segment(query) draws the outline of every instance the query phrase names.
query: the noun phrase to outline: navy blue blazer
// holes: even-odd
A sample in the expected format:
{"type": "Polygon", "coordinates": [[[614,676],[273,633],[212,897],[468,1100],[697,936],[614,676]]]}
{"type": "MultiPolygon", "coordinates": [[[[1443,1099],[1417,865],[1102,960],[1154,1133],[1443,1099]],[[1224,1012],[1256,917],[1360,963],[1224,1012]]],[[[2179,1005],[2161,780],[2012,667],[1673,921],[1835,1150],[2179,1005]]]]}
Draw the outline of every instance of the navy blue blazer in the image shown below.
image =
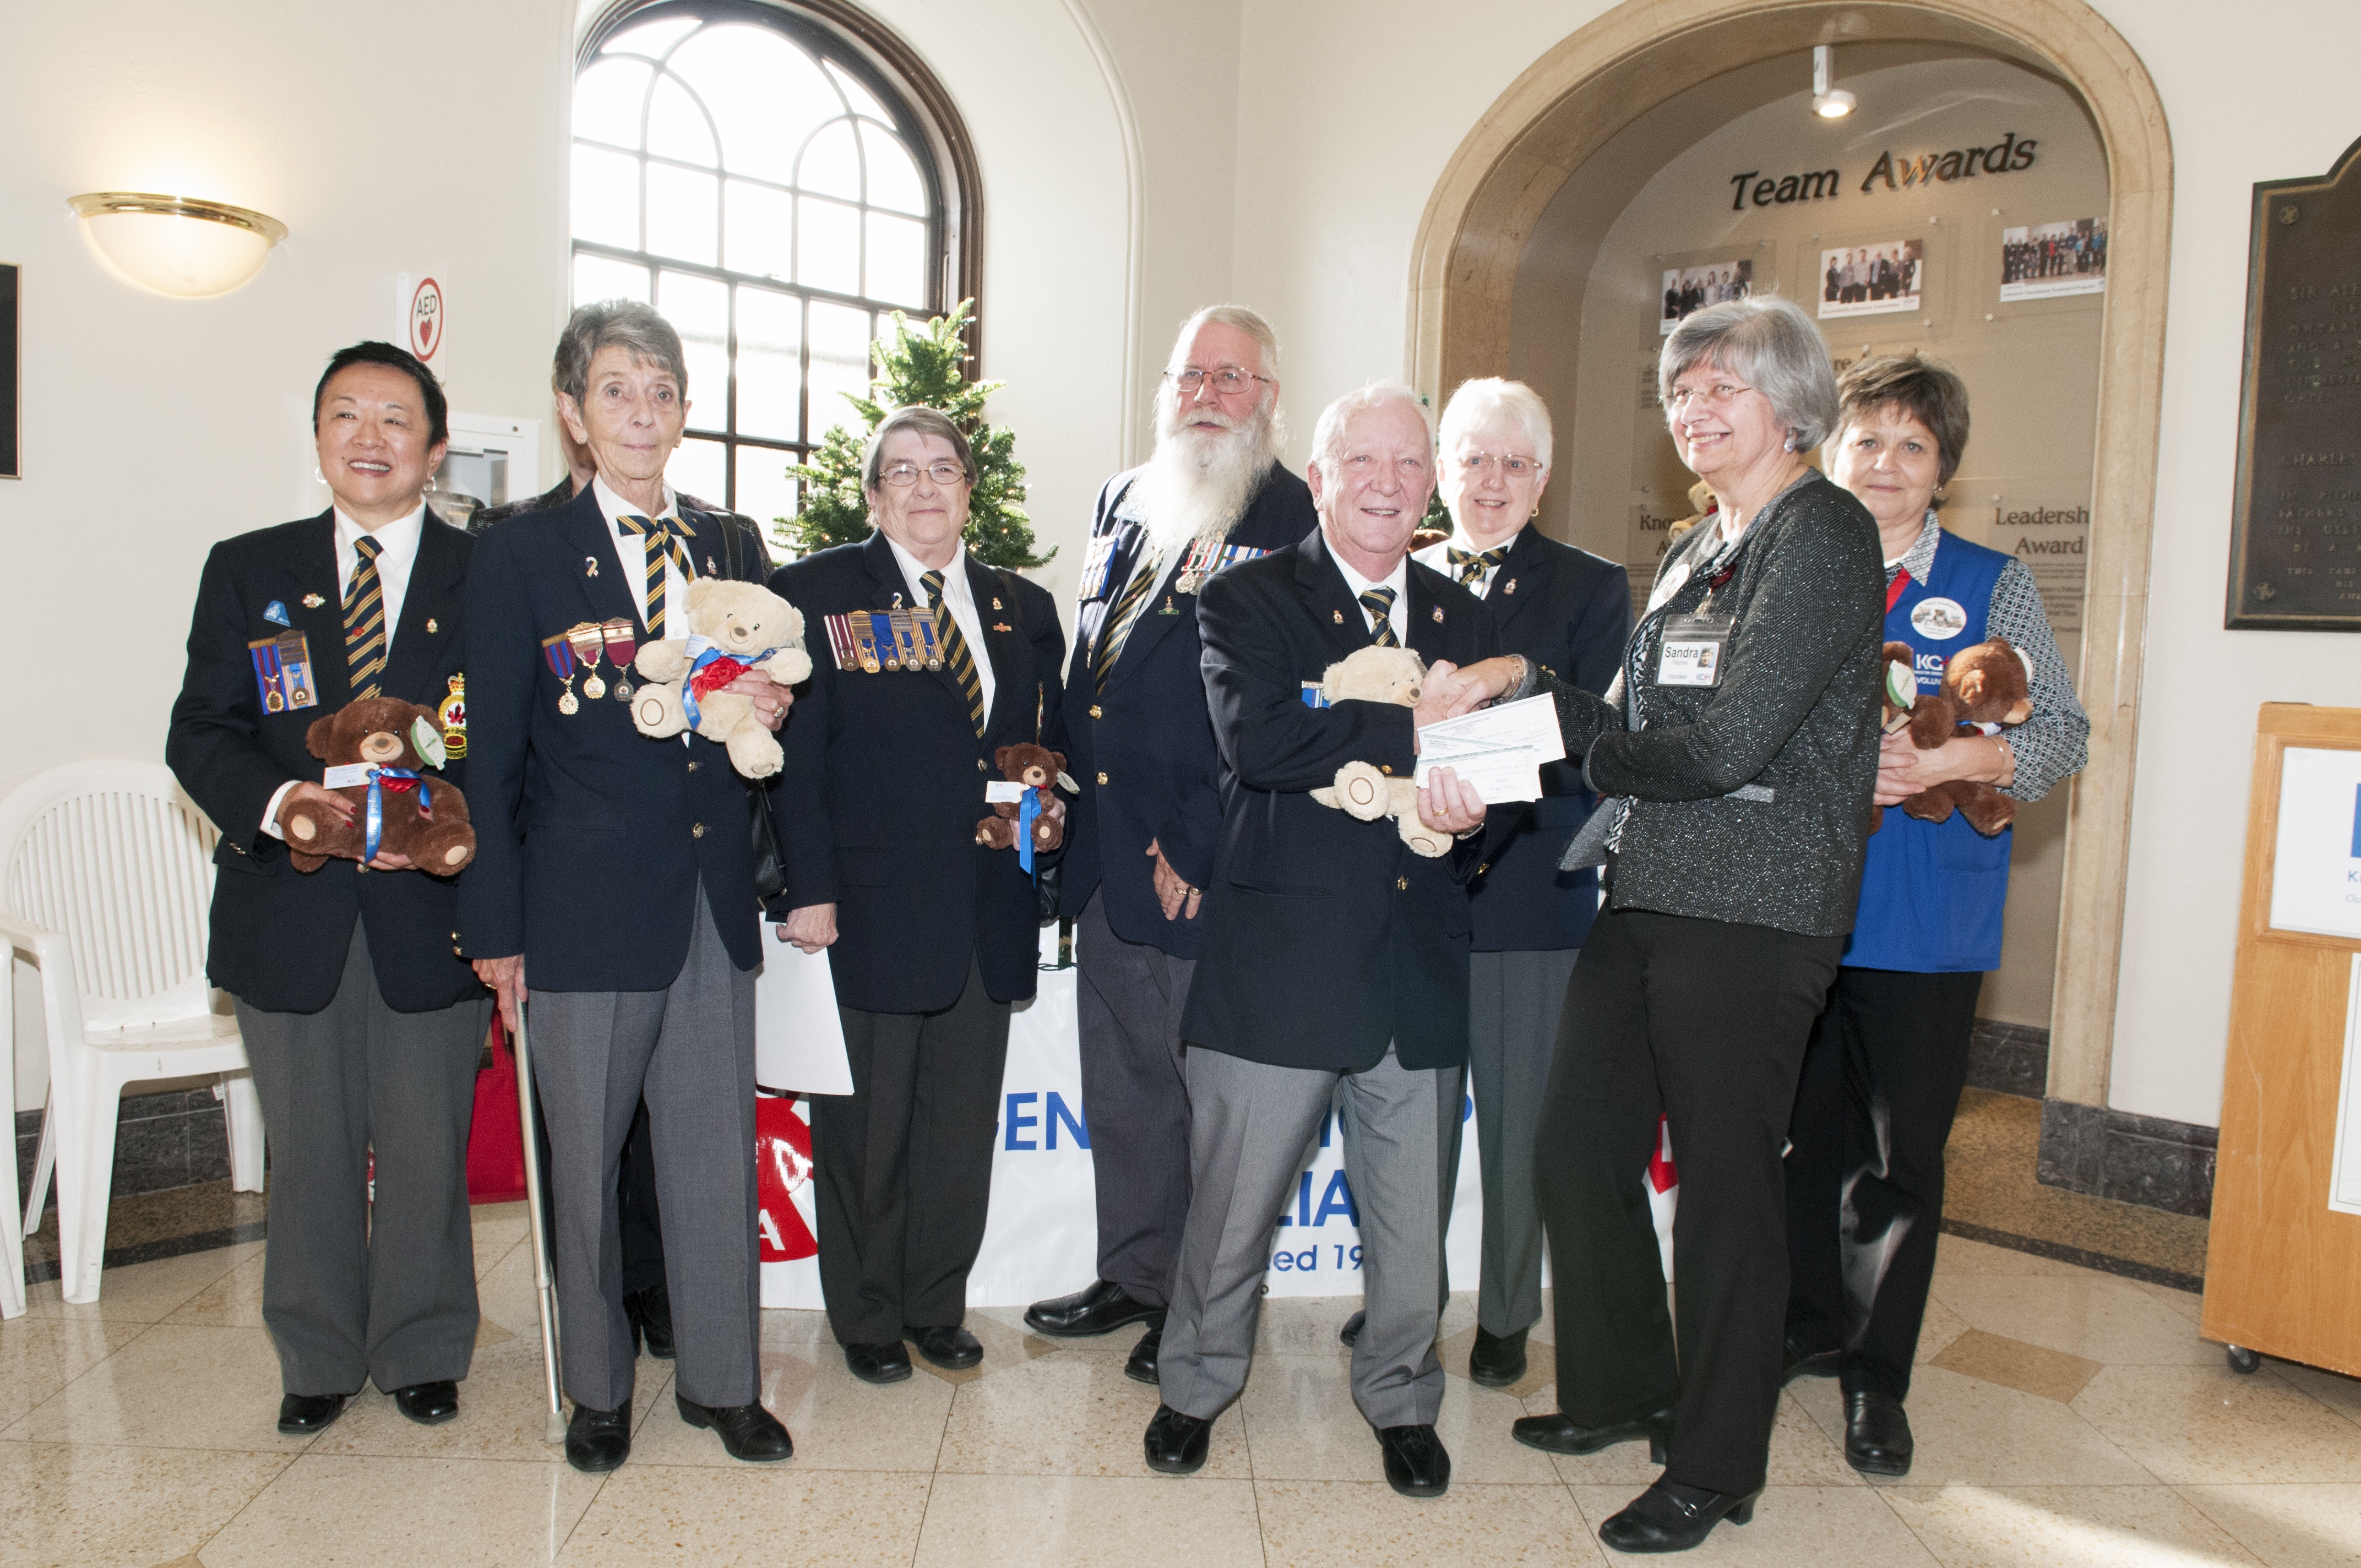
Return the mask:
{"type": "MultiPolygon", "coordinates": [[[[1317,532],[1293,548],[1230,568],[1208,583],[1199,604],[1204,676],[1224,763],[1222,830],[1201,916],[1205,932],[1181,1026],[1190,1045],[1272,1065],[1353,1072],[1375,1066],[1391,1041],[1404,1068],[1434,1069],[1465,1063],[1468,1040],[1470,918],[1465,880],[1504,826],[1496,822],[1442,858],[1421,858],[1401,842],[1391,820],[1363,821],[1310,799],[1346,761],[1361,760],[1404,777],[1415,765],[1411,708],[1356,700],[1317,710],[1302,702],[1303,684],[1319,682],[1328,665],[1369,644],[1367,619],[1317,532]]],[[[1495,652],[1496,636],[1480,602],[1446,577],[1413,561],[1408,569],[1408,643],[1425,658],[1466,664],[1495,652]]]]}
{"type": "MultiPolygon", "coordinates": [[[[1142,524],[1116,514],[1143,469],[1136,468],[1109,479],[1099,495],[1092,532],[1091,559],[1108,552],[1107,568],[1082,586],[1093,591],[1078,605],[1075,640],[1054,747],[1064,751],[1082,795],[1071,805],[1060,914],[1078,917],[1094,890],[1102,893],[1107,922],[1118,937],[1188,959],[1199,956],[1203,916],[1166,919],[1155,891],[1148,846],[1155,842],[1183,881],[1202,888],[1210,883],[1221,818],[1220,759],[1206,704],[1196,597],[1177,587],[1187,552],[1178,552],[1126,640],[1103,694],[1096,690],[1093,674],[1101,633],[1148,545],[1142,524]]],[[[1292,546],[1315,529],[1317,519],[1305,481],[1274,462],[1227,538],[1229,544],[1269,552],[1292,546]]]]}
{"type": "MultiPolygon", "coordinates": [[[[1530,524],[1518,535],[1482,602],[1498,636],[1500,653],[1521,653],[1576,686],[1602,695],[1616,673],[1632,626],[1628,573],[1619,565],[1546,537],[1530,524]]],[[[1521,827],[1490,855],[1469,887],[1476,951],[1522,951],[1579,948],[1598,912],[1594,871],[1561,872],[1556,867],[1567,845],[1598,804],[1575,760],[1544,766],[1542,796],[1522,816],[1521,827]]]]}
{"type": "Polygon", "coordinates": [[[1058,706],[1065,642],[1052,596],[1032,581],[961,556],[995,682],[983,737],[975,735],[964,695],[949,672],[839,672],[822,617],[920,602],[884,534],[874,532],[867,542],[824,550],[778,569],[769,586],[803,612],[815,667],[780,737],[786,756],[777,792],[786,889],[768,907],[774,920],[809,905],[836,904],[839,939],[829,950],[839,1004],[866,1012],[914,1014],[946,1010],[960,999],[973,962],[994,1002],[1021,1001],[1036,992],[1040,924],[1037,894],[1014,849],[988,850],[974,839],[999,747],[1035,741],[1058,706]]]}
{"type": "MultiPolygon", "coordinates": [[[[753,885],[746,790],[720,745],[696,736],[656,740],[636,731],[627,704],[615,698],[616,671],[602,663],[607,697],[581,698],[582,677],[572,682],[580,709],[569,717],[557,707],[564,686],[544,660],[542,641],[584,621],[638,620],[637,596],[622,571],[592,487],[562,507],[512,517],[478,538],[467,591],[470,626],[470,804],[479,851],[462,882],[459,922],[469,958],[525,955],[527,985],[538,991],[656,991],[672,983],[686,959],[700,885],[732,963],[743,970],[760,962],[758,900],[753,885]]],[[[729,560],[717,518],[684,510],[698,576],[724,576],[729,560]]],[[[740,576],[759,583],[764,567],[758,554],[741,554],[740,576]]]]}
{"type": "MultiPolygon", "coordinates": [[[[309,873],[296,872],[280,839],[263,831],[260,821],[275,791],[290,780],[321,781],[324,764],[306,749],[308,727],[349,702],[333,511],[231,538],[214,546],[200,578],[182,687],[171,711],[165,758],[184,789],[220,829],[207,965],[211,983],[265,1012],[312,1013],[328,1004],[338,990],[357,918],[366,920],[372,968],[386,1003],[399,1012],[432,1011],[484,994],[470,968],[455,951],[459,877],[360,872],[357,862],[335,860],[309,873]],[[264,618],[274,601],[308,641],[318,703],[302,708],[265,711],[247,644],[289,630],[264,618]]],[[[379,685],[384,695],[435,707],[462,672],[467,647],[463,594],[473,541],[428,514],[379,685]]],[[[469,784],[467,762],[455,757],[438,777],[465,791],[469,784]]]]}

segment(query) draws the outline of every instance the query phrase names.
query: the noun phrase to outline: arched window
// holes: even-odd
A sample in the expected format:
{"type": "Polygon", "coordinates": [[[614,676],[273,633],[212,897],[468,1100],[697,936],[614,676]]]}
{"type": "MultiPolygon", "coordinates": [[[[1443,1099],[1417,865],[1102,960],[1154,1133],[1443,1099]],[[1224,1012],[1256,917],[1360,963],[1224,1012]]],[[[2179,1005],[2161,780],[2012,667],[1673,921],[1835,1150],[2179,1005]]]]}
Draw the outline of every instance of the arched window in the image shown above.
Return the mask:
{"type": "Polygon", "coordinates": [[[942,89],[901,44],[840,0],[819,0],[793,9],[755,0],[663,0],[618,7],[590,33],[578,65],[572,113],[572,296],[575,302],[622,296],[653,303],[681,334],[688,363],[689,432],[669,471],[677,488],[767,521],[795,511],[796,485],[786,474],[831,427],[853,418],[837,393],[867,391],[870,345],[892,310],[937,314],[974,291],[974,161],[942,89]]]}

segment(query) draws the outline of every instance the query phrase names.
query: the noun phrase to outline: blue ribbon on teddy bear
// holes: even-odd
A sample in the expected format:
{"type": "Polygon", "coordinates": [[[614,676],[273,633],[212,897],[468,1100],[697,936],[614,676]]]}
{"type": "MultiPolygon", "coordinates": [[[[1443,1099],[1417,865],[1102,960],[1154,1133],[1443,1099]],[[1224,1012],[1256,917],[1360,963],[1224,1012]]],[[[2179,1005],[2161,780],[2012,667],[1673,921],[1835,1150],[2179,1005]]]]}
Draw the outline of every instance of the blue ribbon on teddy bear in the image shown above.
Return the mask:
{"type": "MultiPolygon", "coordinates": [[[[420,815],[427,815],[432,807],[430,791],[421,773],[414,770],[370,767],[366,808],[365,862],[376,859],[381,839],[383,779],[415,782],[419,795],[420,815]]],[[[407,783],[397,783],[394,786],[398,793],[406,791],[407,783]]]]}
{"type": "Polygon", "coordinates": [[[1034,852],[1033,826],[1042,811],[1038,790],[1028,788],[1023,792],[1019,805],[1017,851],[1021,869],[1029,875],[1034,872],[1034,852]]]}
{"type": "MultiPolygon", "coordinates": [[[[767,662],[780,651],[773,647],[746,656],[727,652],[701,634],[692,634],[687,640],[691,665],[682,677],[681,693],[683,708],[688,729],[695,729],[701,720],[697,676],[716,663],[729,663],[740,666],[736,674],[742,674],[767,662]]],[[[708,691],[737,678],[735,674],[708,677],[705,684],[708,691]]]]}

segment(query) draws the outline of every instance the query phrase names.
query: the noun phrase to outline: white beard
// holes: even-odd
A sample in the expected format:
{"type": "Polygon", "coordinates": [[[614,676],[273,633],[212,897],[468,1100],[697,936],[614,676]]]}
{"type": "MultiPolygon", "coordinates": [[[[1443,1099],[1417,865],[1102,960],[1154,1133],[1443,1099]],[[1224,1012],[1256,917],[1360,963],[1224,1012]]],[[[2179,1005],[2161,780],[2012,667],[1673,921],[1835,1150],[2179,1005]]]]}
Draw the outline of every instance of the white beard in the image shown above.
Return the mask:
{"type": "Polygon", "coordinates": [[[1141,516],[1149,540],[1159,552],[1170,553],[1196,542],[1218,544],[1234,529],[1276,454],[1278,433],[1267,409],[1242,422],[1210,434],[1181,424],[1171,415],[1160,419],[1158,447],[1134,486],[1135,499],[1123,510],[1141,516]]]}

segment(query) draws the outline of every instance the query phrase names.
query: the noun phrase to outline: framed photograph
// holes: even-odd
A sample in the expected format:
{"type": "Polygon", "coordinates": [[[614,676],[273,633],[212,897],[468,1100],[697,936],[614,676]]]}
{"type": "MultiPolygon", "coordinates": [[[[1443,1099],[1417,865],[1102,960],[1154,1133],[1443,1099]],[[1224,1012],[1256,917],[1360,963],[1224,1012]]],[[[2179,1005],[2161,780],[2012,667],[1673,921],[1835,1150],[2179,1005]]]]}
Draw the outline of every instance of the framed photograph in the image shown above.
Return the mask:
{"type": "Polygon", "coordinates": [[[15,264],[0,264],[0,478],[22,478],[19,433],[21,373],[19,312],[20,267],[15,264]]]}
{"type": "Polygon", "coordinates": [[[2107,219],[2101,217],[2004,228],[2001,235],[2001,302],[2011,303],[2071,295],[2103,293],[2107,258],[2107,219]]]}
{"type": "Polygon", "coordinates": [[[1926,265],[1924,240],[1914,238],[1898,238],[1820,251],[1818,318],[1827,319],[1919,311],[1926,265]]]}
{"type": "Polygon", "coordinates": [[[1658,329],[1659,336],[1668,336],[1681,319],[1706,306],[1750,296],[1753,287],[1753,261],[1752,257],[1664,269],[1662,274],[1662,303],[1658,329]]]}

